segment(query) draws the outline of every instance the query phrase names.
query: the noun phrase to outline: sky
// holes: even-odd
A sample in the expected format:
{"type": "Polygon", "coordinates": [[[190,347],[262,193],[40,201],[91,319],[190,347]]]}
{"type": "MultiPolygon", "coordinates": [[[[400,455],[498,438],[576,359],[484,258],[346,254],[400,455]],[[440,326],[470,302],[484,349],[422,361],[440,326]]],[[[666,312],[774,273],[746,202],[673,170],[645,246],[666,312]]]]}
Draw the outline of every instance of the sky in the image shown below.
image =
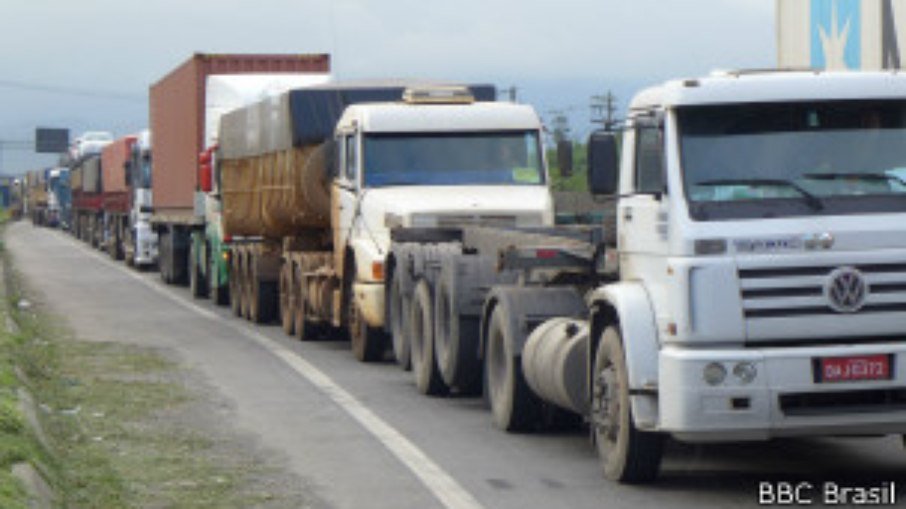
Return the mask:
{"type": "Polygon", "coordinates": [[[637,90],[667,79],[705,74],[715,69],[759,68],[776,66],[774,0],[293,0],[0,0],[0,174],[12,174],[55,164],[54,156],[34,154],[30,147],[36,126],[70,128],[72,138],[87,130],[111,130],[117,137],[142,130],[148,123],[148,87],[196,52],[225,53],[331,53],[335,78],[419,78],[491,83],[501,88],[516,87],[518,101],[533,105],[546,122],[559,110],[569,114],[572,136],[579,140],[589,133],[589,98],[612,89],[621,112],[637,90]]]}

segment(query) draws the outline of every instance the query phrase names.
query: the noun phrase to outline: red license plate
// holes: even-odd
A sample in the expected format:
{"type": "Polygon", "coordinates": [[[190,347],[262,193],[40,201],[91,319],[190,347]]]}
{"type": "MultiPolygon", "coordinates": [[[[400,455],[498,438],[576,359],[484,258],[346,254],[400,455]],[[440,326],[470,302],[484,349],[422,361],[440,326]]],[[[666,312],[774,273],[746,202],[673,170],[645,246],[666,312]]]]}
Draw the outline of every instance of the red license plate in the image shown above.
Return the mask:
{"type": "Polygon", "coordinates": [[[890,380],[892,377],[891,364],[892,355],[884,354],[872,355],[824,358],[816,359],[815,368],[820,371],[815,376],[817,382],[822,383],[874,380],[890,380]]]}

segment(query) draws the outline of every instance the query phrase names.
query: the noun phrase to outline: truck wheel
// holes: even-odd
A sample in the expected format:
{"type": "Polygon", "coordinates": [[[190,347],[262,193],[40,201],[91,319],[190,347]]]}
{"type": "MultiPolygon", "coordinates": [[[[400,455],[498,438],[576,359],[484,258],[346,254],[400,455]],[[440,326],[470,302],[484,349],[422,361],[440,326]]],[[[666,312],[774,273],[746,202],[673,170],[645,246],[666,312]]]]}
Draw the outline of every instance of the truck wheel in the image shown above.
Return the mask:
{"type": "Polygon", "coordinates": [[[234,252],[231,258],[231,262],[229,274],[229,294],[231,308],[235,316],[239,317],[243,317],[242,302],[242,294],[243,292],[240,280],[241,278],[241,270],[238,257],[234,252]]]}
{"type": "Polygon", "coordinates": [[[634,425],[629,398],[628,377],[620,332],[614,327],[608,327],[603,334],[595,357],[593,387],[592,416],[593,432],[605,477],[612,480],[627,483],[643,483],[655,480],[659,471],[663,447],[663,435],[639,431],[634,425]]]}
{"type": "Polygon", "coordinates": [[[513,343],[516,331],[512,330],[511,320],[504,304],[498,304],[493,311],[488,329],[485,356],[485,377],[489,402],[491,407],[494,424],[499,428],[511,432],[520,432],[529,431],[535,427],[540,420],[542,407],[541,402],[532,392],[525,381],[522,371],[521,358],[513,354],[513,343]]]}
{"type": "Polygon", "coordinates": [[[295,321],[296,315],[295,311],[296,303],[296,297],[294,287],[292,264],[288,262],[284,262],[280,272],[280,281],[279,290],[281,326],[286,334],[291,336],[295,334],[295,321]]]}
{"type": "Polygon", "coordinates": [[[308,307],[306,283],[302,273],[302,268],[297,265],[294,269],[296,284],[294,290],[295,297],[293,310],[295,317],[294,321],[298,338],[302,341],[310,341],[319,339],[323,336],[325,327],[322,324],[313,322],[308,315],[308,307]]]}
{"type": "Polygon", "coordinates": [[[449,386],[457,388],[462,395],[476,395],[480,393],[482,379],[478,351],[478,340],[479,330],[477,321],[462,318],[456,308],[456,300],[453,294],[454,288],[446,278],[441,277],[436,285],[434,314],[435,320],[434,343],[435,355],[440,372],[445,383],[449,386]]]}
{"type": "Polygon", "coordinates": [[[242,309],[242,317],[249,321],[251,316],[250,312],[251,294],[250,276],[248,264],[248,260],[244,257],[240,264],[241,307],[242,309]]]}
{"type": "Polygon", "coordinates": [[[217,254],[209,257],[208,281],[209,283],[209,294],[213,302],[220,307],[229,304],[229,294],[228,287],[219,284],[217,275],[219,268],[219,262],[217,258],[217,254]]]}
{"type": "Polygon", "coordinates": [[[159,233],[159,268],[162,281],[167,284],[171,284],[172,280],[170,273],[170,261],[168,256],[170,252],[169,246],[171,239],[169,234],[165,229],[159,233]]]}
{"type": "Polygon", "coordinates": [[[191,242],[188,256],[189,278],[190,293],[195,298],[202,298],[206,297],[207,283],[201,271],[201,266],[198,262],[197,258],[198,254],[194,242],[191,242]]]}
{"type": "Polygon", "coordinates": [[[368,326],[357,305],[353,294],[349,290],[347,297],[348,326],[352,352],[355,358],[361,362],[374,362],[382,359],[386,346],[386,339],[382,331],[379,329],[368,326]]]}
{"type": "Polygon", "coordinates": [[[411,362],[417,388],[422,394],[431,395],[445,395],[449,390],[442,378],[435,359],[434,350],[434,313],[431,288],[427,280],[421,278],[415,285],[410,312],[409,329],[408,335],[411,341],[411,362]]]}
{"type": "Polygon", "coordinates": [[[253,256],[250,261],[250,266],[248,272],[250,276],[249,280],[251,301],[250,302],[250,319],[256,324],[270,323],[276,320],[279,307],[278,283],[270,281],[262,281],[259,274],[256,261],[253,256]]]}
{"type": "Polygon", "coordinates": [[[402,369],[407,370],[411,369],[411,355],[410,340],[407,334],[406,319],[409,315],[412,300],[404,296],[402,276],[399,269],[393,272],[390,290],[389,301],[390,311],[389,315],[393,352],[397,362],[402,369]]]}

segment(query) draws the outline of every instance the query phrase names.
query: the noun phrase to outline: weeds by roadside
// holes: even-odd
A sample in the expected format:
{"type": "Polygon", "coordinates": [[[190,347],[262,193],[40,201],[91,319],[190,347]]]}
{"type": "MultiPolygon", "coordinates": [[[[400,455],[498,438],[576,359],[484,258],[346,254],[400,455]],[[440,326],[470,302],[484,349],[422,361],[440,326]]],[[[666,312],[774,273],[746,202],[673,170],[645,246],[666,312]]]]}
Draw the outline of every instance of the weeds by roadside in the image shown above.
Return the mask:
{"type": "Polygon", "coordinates": [[[0,508],[26,507],[27,494],[9,472],[8,466],[23,460],[36,465],[52,488],[60,506],[77,508],[188,507],[298,507],[308,505],[294,490],[282,488],[272,491],[270,467],[251,453],[247,444],[240,444],[219,432],[221,416],[211,414],[210,401],[202,401],[192,388],[197,380],[177,363],[154,350],[121,343],[83,341],[74,337],[64,322],[49,311],[25,289],[7,254],[2,252],[7,300],[3,309],[18,326],[18,334],[0,333],[0,468],[0,490],[0,508]],[[39,423],[37,437],[15,405],[18,386],[24,386],[34,399],[34,419],[39,423]],[[198,421],[212,421],[198,429],[198,421]]]}

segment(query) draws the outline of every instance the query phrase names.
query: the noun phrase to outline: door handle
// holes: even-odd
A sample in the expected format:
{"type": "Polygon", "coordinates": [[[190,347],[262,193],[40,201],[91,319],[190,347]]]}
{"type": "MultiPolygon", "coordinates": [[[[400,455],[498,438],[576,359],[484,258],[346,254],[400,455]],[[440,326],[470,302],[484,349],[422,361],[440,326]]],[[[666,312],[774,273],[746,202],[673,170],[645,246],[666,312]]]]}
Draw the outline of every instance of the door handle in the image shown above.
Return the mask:
{"type": "Polygon", "coordinates": [[[630,208],[625,208],[623,213],[623,217],[624,221],[631,221],[633,216],[632,215],[632,209],[630,208]]]}

